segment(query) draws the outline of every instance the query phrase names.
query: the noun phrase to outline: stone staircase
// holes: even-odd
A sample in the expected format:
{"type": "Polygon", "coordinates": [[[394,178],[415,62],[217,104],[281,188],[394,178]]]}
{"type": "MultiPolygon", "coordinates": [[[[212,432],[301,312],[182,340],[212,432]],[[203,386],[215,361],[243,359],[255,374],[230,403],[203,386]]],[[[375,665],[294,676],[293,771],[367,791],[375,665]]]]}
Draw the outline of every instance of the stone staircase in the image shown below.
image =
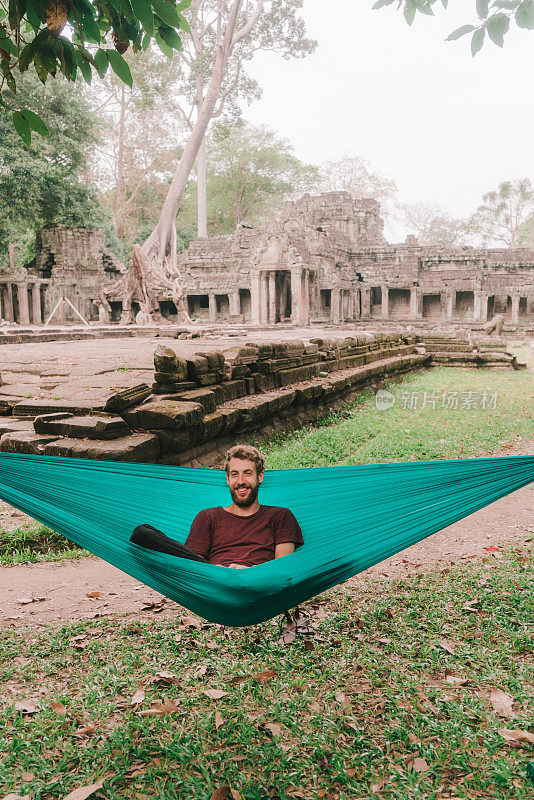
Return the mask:
{"type": "Polygon", "coordinates": [[[424,348],[425,352],[432,355],[431,363],[443,366],[465,368],[485,368],[509,371],[520,368],[525,365],[518,364],[514,356],[506,351],[506,342],[499,338],[483,337],[476,340],[460,339],[444,335],[423,334],[418,337],[418,345],[424,348]]]}

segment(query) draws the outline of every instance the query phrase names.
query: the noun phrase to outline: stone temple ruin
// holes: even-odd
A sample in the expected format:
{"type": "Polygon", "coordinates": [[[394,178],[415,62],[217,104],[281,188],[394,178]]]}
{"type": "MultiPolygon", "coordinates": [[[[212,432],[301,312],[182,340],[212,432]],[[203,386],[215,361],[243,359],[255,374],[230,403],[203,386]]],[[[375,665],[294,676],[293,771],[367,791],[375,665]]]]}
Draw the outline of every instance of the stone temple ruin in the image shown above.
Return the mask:
{"type": "MultiPolygon", "coordinates": [[[[378,203],[368,199],[353,199],[347,192],[331,192],[286,203],[280,215],[264,228],[239,227],[234,234],[193,241],[178,259],[183,291],[191,319],[200,322],[260,326],[359,323],[393,327],[403,322],[425,329],[459,326],[479,330],[496,315],[503,315],[505,329],[534,332],[534,251],[525,249],[493,249],[421,247],[412,236],[403,245],[386,243],[378,203]]],[[[40,232],[35,260],[18,274],[1,277],[1,312],[3,320],[40,324],[61,294],[66,295],[88,321],[119,322],[123,309],[120,295],[109,295],[109,308],[102,305],[101,290],[113,287],[126,268],[105,248],[102,231],[51,227],[40,232]]],[[[161,289],[158,298],[161,313],[169,322],[177,321],[177,309],[168,291],[161,289]]],[[[140,310],[134,299],[132,311],[140,310]]]]}

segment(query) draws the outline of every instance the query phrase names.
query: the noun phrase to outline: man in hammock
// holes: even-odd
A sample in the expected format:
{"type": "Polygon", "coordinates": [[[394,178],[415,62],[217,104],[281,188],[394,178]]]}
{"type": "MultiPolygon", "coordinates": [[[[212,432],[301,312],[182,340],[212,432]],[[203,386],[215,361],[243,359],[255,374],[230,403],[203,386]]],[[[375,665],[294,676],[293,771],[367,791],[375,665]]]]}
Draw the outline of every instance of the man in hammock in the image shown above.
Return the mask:
{"type": "MultiPolygon", "coordinates": [[[[264,477],[265,464],[263,456],[256,448],[248,445],[236,445],[227,452],[224,466],[228,485],[233,502],[230,506],[205,509],[197,513],[184,546],[149,525],[142,525],[135,529],[131,541],[154,550],[235,569],[251,567],[291,554],[304,542],[299,524],[290,510],[281,507],[259,505],[258,492],[264,477]]],[[[295,622],[300,633],[309,633],[298,607],[295,611],[295,622]]],[[[291,621],[289,613],[285,612],[286,618],[291,621]]]]}

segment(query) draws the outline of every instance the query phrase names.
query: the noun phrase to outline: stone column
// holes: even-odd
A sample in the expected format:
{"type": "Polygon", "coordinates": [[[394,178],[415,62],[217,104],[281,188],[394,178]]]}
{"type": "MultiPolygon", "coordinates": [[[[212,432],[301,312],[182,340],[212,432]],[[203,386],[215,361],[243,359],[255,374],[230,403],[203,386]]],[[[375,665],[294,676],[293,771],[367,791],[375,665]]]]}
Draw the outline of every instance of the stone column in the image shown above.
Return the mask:
{"type": "Polygon", "coordinates": [[[4,306],[5,310],[6,321],[10,322],[14,322],[14,313],[13,300],[12,285],[8,283],[5,286],[4,306]]]}
{"type": "Polygon", "coordinates": [[[361,292],[361,301],[362,317],[369,318],[370,314],[371,302],[371,291],[369,287],[364,287],[360,290],[361,292]]]}
{"type": "Polygon", "coordinates": [[[382,318],[389,318],[389,302],[388,287],[382,284],[381,291],[381,314],[382,318]]]}
{"type": "Polygon", "coordinates": [[[448,290],[446,293],[446,318],[448,321],[452,320],[453,315],[454,299],[455,294],[454,290],[448,290]]]}
{"type": "Polygon", "coordinates": [[[216,319],[216,298],[214,293],[209,293],[209,320],[213,323],[216,319]]]}
{"type": "Polygon", "coordinates": [[[251,281],[251,321],[253,325],[260,325],[260,273],[251,273],[250,279],[251,281]]]}
{"type": "Polygon", "coordinates": [[[30,322],[29,311],[28,288],[26,283],[17,284],[18,294],[19,307],[20,319],[20,323],[27,326],[30,322]]]}
{"type": "Polygon", "coordinates": [[[410,316],[415,318],[419,317],[419,302],[418,291],[417,287],[410,287],[410,316]]]}
{"type": "Polygon", "coordinates": [[[360,289],[352,289],[352,319],[358,319],[360,315],[359,291],[360,289]]]}
{"type": "Polygon", "coordinates": [[[302,306],[302,324],[307,325],[309,324],[310,312],[309,282],[309,270],[304,268],[303,273],[303,284],[302,295],[303,299],[302,306]]]}
{"type": "Polygon", "coordinates": [[[264,271],[265,272],[260,272],[260,322],[263,326],[268,323],[268,273],[264,271]]]}
{"type": "Polygon", "coordinates": [[[302,279],[302,273],[301,269],[291,271],[291,316],[293,324],[301,324],[302,279]]]}
{"type": "Polygon", "coordinates": [[[487,321],[488,313],[488,294],[481,292],[480,297],[480,321],[485,322],[487,321]]]}
{"type": "Polygon", "coordinates": [[[268,281],[269,293],[269,304],[268,308],[269,314],[269,324],[276,324],[276,314],[277,310],[276,299],[276,271],[272,270],[269,273],[268,281]]]}
{"type": "Polygon", "coordinates": [[[240,310],[240,298],[239,291],[229,292],[229,312],[230,316],[237,316],[241,313],[240,310]]]}
{"type": "Polygon", "coordinates": [[[512,323],[519,323],[519,302],[520,298],[516,295],[511,295],[511,319],[512,323]]]}
{"type": "Polygon", "coordinates": [[[479,290],[474,290],[473,295],[474,304],[473,305],[473,318],[476,322],[481,319],[481,294],[479,290]]]}
{"type": "Polygon", "coordinates": [[[339,323],[340,319],[340,297],[341,293],[339,288],[333,288],[331,291],[331,319],[333,323],[339,323]]]}
{"type": "Polygon", "coordinates": [[[36,325],[42,325],[42,312],[41,305],[40,288],[40,284],[35,283],[33,286],[32,296],[33,318],[33,323],[36,325]]]}

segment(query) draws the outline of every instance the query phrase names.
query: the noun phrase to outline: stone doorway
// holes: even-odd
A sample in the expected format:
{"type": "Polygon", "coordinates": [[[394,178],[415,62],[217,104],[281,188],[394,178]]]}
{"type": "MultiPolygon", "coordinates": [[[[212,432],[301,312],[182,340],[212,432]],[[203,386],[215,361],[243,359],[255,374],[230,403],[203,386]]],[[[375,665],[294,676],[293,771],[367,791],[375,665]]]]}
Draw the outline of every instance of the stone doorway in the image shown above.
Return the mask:
{"type": "Polygon", "coordinates": [[[440,318],[441,314],[441,295],[438,293],[434,294],[423,294],[422,301],[422,314],[423,318],[440,318]]]}
{"type": "Polygon", "coordinates": [[[242,315],[244,321],[251,321],[251,294],[249,289],[239,289],[239,294],[240,312],[242,315]]]}
{"type": "Polygon", "coordinates": [[[507,295],[493,295],[488,298],[488,318],[491,319],[496,314],[501,314],[506,318],[510,318],[512,314],[512,304],[511,297],[507,295]]]}
{"type": "Polygon", "coordinates": [[[463,319],[473,319],[474,311],[474,291],[457,291],[455,299],[455,313],[458,318],[463,319]]]}
{"type": "Polygon", "coordinates": [[[285,322],[290,321],[292,313],[291,280],[291,274],[289,270],[277,270],[275,277],[275,322],[285,322]]]}
{"type": "Polygon", "coordinates": [[[389,288],[389,316],[393,318],[404,318],[410,316],[410,289],[389,288]]]}

